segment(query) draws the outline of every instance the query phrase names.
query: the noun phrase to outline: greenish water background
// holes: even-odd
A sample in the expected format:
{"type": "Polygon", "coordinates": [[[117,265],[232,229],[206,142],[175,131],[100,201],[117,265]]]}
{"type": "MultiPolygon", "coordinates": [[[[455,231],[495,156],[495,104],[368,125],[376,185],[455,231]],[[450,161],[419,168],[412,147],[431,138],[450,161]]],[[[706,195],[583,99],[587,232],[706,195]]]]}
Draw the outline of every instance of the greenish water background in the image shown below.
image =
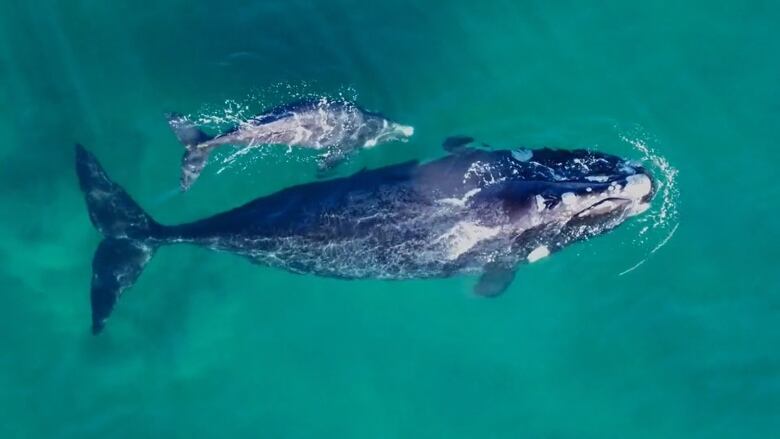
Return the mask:
{"type": "Polygon", "coordinates": [[[586,6],[578,2],[244,1],[201,2],[168,0],[149,5],[127,0],[0,1],[0,289],[0,437],[246,437],[769,438],[780,432],[780,282],[778,248],[780,69],[777,2],[601,2],[586,6]],[[218,176],[213,165],[187,195],[165,196],[177,184],[180,149],[161,116],[163,111],[218,111],[231,99],[273,104],[290,89],[330,94],[349,89],[364,105],[417,127],[412,142],[380,146],[357,157],[341,173],[411,159],[441,157],[440,141],[448,134],[469,134],[498,146],[597,147],[608,152],[640,157],[623,136],[649,144],[677,169],[676,234],[639,268],[621,277],[617,274],[643,259],[667,234],[673,223],[640,240],[636,224],[521,269],[511,289],[497,301],[471,298],[472,278],[405,282],[335,281],[253,266],[240,258],[185,246],[162,248],[134,288],[125,294],[102,336],[89,335],[90,260],[100,237],[90,224],[74,176],[72,143],[80,141],[95,152],[111,175],[161,222],[190,221],[313,177],[315,164],[279,154],[241,158],[218,176]]]}

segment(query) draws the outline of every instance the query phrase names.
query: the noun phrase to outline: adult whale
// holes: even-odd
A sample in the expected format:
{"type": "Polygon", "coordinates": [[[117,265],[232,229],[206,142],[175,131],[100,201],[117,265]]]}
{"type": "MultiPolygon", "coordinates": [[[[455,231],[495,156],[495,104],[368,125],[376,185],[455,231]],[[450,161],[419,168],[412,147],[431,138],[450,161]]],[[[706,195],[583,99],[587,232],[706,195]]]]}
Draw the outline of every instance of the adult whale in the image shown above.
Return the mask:
{"type": "Polygon", "coordinates": [[[320,172],[326,172],[343,161],[353,152],[361,148],[369,148],[383,142],[408,138],[413,135],[413,127],[396,123],[377,113],[367,111],[350,102],[321,99],[306,99],[270,109],[226,131],[213,135],[207,134],[185,117],[177,113],[167,113],[168,123],[177,138],[185,147],[182,163],[180,185],[182,191],[187,191],[201,173],[212,150],[223,145],[249,147],[266,144],[276,144],[322,150],[319,166],[320,172]]]}
{"type": "Polygon", "coordinates": [[[348,177],[294,186],[202,220],[174,226],[161,225],[144,212],[121,187],[110,180],[95,157],[82,147],[76,146],[76,169],[91,221],[104,236],[94,256],[91,292],[93,333],[100,333],[121,292],[132,285],[159,246],[174,243],[189,243],[238,254],[259,264],[281,268],[293,272],[348,279],[374,278],[383,279],[436,278],[465,273],[481,274],[474,291],[481,296],[497,296],[509,286],[519,263],[532,262],[571,243],[606,232],[647,208],[654,189],[650,175],[641,167],[611,155],[583,150],[482,150],[460,147],[455,154],[424,164],[410,162],[360,172],[348,177]]]}

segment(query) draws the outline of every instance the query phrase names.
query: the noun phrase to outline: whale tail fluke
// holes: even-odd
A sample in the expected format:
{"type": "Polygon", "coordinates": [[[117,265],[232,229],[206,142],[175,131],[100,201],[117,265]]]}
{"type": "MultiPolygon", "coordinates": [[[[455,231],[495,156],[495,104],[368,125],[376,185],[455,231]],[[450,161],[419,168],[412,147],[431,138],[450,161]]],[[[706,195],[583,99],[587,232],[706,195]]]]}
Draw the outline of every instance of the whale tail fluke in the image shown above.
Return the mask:
{"type": "Polygon", "coordinates": [[[184,115],[177,113],[166,113],[165,116],[171,129],[176,136],[178,141],[186,148],[185,152],[182,158],[182,164],[180,186],[182,191],[188,190],[189,188],[199,176],[206,164],[208,157],[211,148],[204,148],[203,144],[215,138],[200,129],[184,115]]]}
{"type": "Polygon", "coordinates": [[[210,150],[209,148],[188,147],[183,154],[182,159],[180,182],[180,190],[183,192],[188,190],[200,175],[207,162],[210,150]]]}
{"type": "Polygon", "coordinates": [[[80,145],[76,145],[76,169],[81,190],[84,194],[90,219],[95,227],[104,237],[94,255],[91,291],[92,319],[92,333],[97,334],[101,331],[117,300],[123,291],[133,285],[161,242],[158,238],[163,227],[151,218],[120,186],[110,180],[98,161],[93,155],[80,145]]]}
{"type": "Polygon", "coordinates": [[[179,142],[186,147],[195,147],[212,139],[213,137],[200,129],[187,117],[179,113],[171,112],[165,114],[165,116],[171,129],[179,142]]]}

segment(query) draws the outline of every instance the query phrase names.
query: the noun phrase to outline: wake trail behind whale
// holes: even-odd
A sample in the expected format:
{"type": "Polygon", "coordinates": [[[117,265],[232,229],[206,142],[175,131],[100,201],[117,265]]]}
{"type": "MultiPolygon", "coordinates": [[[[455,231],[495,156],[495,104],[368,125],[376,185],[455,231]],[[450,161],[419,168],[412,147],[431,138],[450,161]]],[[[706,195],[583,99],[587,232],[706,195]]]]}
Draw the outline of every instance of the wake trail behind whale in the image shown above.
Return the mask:
{"type": "Polygon", "coordinates": [[[638,268],[646,262],[652,254],[656,253],[657,251],[669,242],[679,227],[679,223],[677,223],[672,229],[668,235],[657,245],[650,251],[648,255],[633,266],[629,268],[618,274],[618,276],[622,276],[631,272],[638,268]]]}

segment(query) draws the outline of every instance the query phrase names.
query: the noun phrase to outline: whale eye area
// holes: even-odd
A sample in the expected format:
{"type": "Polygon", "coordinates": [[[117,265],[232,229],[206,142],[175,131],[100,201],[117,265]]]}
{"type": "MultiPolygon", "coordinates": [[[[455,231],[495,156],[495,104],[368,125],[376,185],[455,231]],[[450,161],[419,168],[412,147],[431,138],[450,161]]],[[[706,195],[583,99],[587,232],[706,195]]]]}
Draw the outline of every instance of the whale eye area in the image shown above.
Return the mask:
{"type": "Polygon", "coordinates": [[[540,195],[543,199],[544,207],[546,209],[552,209],[557,206],[561,202],[561,198],[559,196],[548,193],[544,193],[540,195]]]}

